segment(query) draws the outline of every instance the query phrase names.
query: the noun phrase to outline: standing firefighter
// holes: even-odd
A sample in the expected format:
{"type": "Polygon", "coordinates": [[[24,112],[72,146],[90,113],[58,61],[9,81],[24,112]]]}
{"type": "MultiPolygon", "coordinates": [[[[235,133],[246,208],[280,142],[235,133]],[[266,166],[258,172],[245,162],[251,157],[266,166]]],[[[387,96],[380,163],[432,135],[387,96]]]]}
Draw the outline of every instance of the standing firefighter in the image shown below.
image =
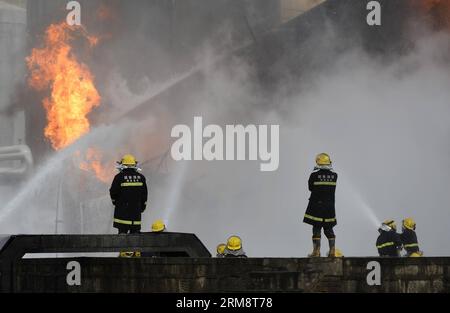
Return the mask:
{"type": "Polygon", "coordinates": [[[385,220],[382,224],[378,230],[380,234],[377,239],[376,244],[378,250],[379,256],[399,257],[402,244],[400,236],[396,231],[396,226],[395,221],[391,220],[385,220]]]}
{"type": "Polygon", "coordinates": [[[138,172],[137,162],[134,156],[130,155],[125,155],[119,163],[119,167],[120,172],[115,176],[110,189],[110,194],[112,201],[115,206],[114,218],[114,222],[113,226],[118,229],[119,234],[134,233],[139,233],[141,228],[141,214],[145,210],[147,202],[147,189],[146,180],[144,176],[138,172]]]}
{"type": "Polygon", "coordinates": [[[400,235],[402,241],[403,247],[406,252],[406,257],[419,257],[424,254],[420,251],[416,233],[415,231],[416,227],[415,221],[411,218],[407,218],[402,221],[402,232],[400,235]]]}
{"type": "Polygon", "coordinates": [[[316,166],[313,173],[309,177],[308,185],[311,192],[308,205],[304,217],[303,222],[313,226],[312,233],[313,251],[308,257],[320,257],[321,235],[322,228],[324,229],[324,233],[328,239],[329,245],[329,252],[327,256],[334,257],[336,252],[335,247],[335,236],[333,228],[337,223],[335,213],[335,196],[336,184],[338,176],[337,173],[333,172],[329,155],[324,152],[316,156],[316,166]]]}

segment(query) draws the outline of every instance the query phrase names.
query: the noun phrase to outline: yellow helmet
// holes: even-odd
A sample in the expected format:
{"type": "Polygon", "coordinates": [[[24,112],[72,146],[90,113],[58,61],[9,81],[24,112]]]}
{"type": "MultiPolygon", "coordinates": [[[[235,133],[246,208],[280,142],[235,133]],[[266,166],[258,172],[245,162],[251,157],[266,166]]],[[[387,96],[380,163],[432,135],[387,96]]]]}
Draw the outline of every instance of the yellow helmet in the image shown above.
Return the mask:
{"type": "Polygon", "coordinates": [[[335,251],[335,257],[344,257],[342,252],[341,251],[341,250],[336,248],[335,251]]]}
{"type": "Polygon", "coordinates": [[[414,252],[410,254],[410,257],[422,257],[423,255],[423,253],[421,252],[414,252]]]}
{"type": "Polygon", "coordinates": [[[123,251],[121,253],[120,251],[119,257],[124,258],[129,258],[133,257],[134,253],[135,252],[127,251],[128,252],[123,251]]]}
{"type": "Polygon", "coordinates": [[[324,153],[321,153],[316,156],[316,164],[319,165],[331,165],[331,160],[328,154],[324,153]]]}
{"type": "Polygon", "coordinates": [[[226,248],[229,250],[233,251],[241,249],[242,245],[240,237],[236,236],[232,236],[228,238],[226,248]]]}
{"type": "Polygon", "coordinates": [[[411,218],[405,218],[402,222],[403,226],[408,229],[413,230],[415,230],[416,226],[416,225],[415,221],[411,218]]]}
{"type": "Polygon", "coordinates": [[[152,232],[160,232],[164,231],[166,227],[165,224],[163,220],[156,220],[152,225],[152,232]]]}
{"type": "Polygon", "coordinates": [[[222,243],[218,245],[216,249],[218,255],[219,254],[223,254],[226,247],[226,244],[222,243]]]}
{"type": "Polygon", "coordinates": [[[121,160],[121,164],[126,165],[134,166],[138,163],[137,162],[134,156],[130,154],[127,154],[123,156],[121,160]]]}
{"type": "Polygon", "coordinates": [[[388,226],[394,230],[396,230],[397,229],[396,224],[394,220],[385,220],[383,223],[383,224],[388,226]]]}

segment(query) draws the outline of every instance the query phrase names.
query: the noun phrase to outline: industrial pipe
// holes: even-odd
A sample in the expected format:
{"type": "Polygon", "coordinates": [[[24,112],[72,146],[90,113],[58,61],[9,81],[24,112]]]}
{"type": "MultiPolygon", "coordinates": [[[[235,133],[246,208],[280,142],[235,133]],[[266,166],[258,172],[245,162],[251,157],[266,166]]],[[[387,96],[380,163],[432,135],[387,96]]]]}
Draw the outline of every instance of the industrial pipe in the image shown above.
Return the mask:
{"type": "Polygon", "coordinates": [[[16,175],[20,176],[25,175],[32,169],[33,163],[32,153],[27,145],[17,145],[15,146],[0,147],[0,162],[5,161],[20,161],[20,165],[16,166],[4,167],[0,166],[0,175],[16,175]]]}

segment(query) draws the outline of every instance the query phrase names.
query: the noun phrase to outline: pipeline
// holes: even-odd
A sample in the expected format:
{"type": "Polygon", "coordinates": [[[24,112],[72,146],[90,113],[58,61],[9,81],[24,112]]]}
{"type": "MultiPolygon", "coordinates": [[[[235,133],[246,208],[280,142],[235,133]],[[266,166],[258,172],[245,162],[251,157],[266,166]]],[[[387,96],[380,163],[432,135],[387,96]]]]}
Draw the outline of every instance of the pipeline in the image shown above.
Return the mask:
{"type": "Polygon", "coordinates": [[[28,174],[33,166],[33,160],[31,151],[27,145],[16,145],[14,146],[0,147],[0,162],[9,161],[20,161],[20,164],[15,166],[0,166],[0,176],[7,175],[22,177],[28,174]]]}

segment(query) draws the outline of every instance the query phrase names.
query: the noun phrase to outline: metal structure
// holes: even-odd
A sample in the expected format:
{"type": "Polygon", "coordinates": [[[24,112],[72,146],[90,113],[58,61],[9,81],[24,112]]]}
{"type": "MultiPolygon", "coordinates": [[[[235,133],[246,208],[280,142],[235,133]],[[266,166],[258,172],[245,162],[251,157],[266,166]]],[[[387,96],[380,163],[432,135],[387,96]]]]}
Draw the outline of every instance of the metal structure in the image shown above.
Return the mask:
{"type": "Polygon", "coordinates": [[[6,175],[23,176],[29,173],[32,168],[33,164],[33,160],[31,152],[28,146],[24,145],[18,145],[16,146],[0,147],[0,162],[6,161],[18,161],[16,162],[10,162],[11,165],[7,167],[0,166],[0,175],[6,175]]]}
{"type": "Polygon", "coordinates": [[[20,92],[18,87],[23,84],[24,70],[25,47],[26,35],[26,13],[25,8],[0,1],[0,109],[0,178],[5,175],[20,178],[27,174],[32,167],[33,161],[30,150],[25,144],[25,116],[23,107],[17,104],[15,100],[20,92]]]}

